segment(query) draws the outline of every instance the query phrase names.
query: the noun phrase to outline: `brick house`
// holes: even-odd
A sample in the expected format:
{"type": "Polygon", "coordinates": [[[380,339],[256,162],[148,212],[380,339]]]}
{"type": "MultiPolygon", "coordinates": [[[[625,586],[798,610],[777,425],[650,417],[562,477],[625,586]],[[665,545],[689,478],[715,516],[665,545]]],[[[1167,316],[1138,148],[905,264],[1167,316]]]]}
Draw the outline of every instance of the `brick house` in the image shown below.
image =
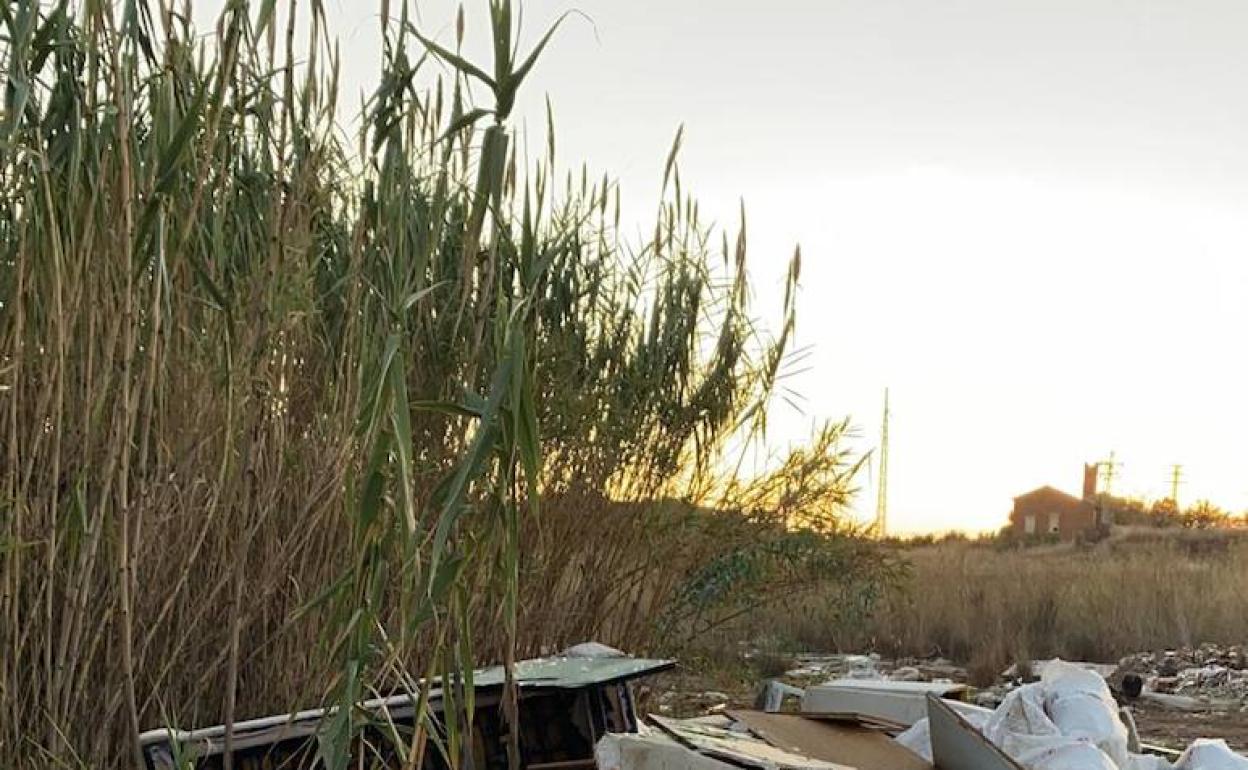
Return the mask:
{"type": "Polygon", "coordinates": [[[1014,498],[1013,507],[1010,517],[1010,528],[1015,536],[1054,536],[1063,541],[1072,541],[1091,534],[1106,524],[1096,495],[1097,465],[1084,465],[1083,498],[1075,497],[1050,486],[1044,486],[1014,498]]]}

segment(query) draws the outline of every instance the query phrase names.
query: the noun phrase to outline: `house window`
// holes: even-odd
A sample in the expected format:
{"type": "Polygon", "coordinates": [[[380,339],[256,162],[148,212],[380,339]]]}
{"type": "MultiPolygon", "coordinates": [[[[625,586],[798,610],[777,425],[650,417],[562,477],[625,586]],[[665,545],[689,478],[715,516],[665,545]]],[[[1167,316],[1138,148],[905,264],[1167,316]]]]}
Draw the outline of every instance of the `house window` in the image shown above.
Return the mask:
{"type": "Polygon", "coordinates": [[[1052,534],[1057,534],[1060,530],[1060,514],[1052,511],[1049,515],[1049,526],[1048,531],[1052,534]]]}
{"type": "Polygon", "coordinates": [[[1024,519],[1024,530],[1027,535],[1035,534],[1036,530],[1036,519],[1035,515],[1026,515],[1024,519]]]}

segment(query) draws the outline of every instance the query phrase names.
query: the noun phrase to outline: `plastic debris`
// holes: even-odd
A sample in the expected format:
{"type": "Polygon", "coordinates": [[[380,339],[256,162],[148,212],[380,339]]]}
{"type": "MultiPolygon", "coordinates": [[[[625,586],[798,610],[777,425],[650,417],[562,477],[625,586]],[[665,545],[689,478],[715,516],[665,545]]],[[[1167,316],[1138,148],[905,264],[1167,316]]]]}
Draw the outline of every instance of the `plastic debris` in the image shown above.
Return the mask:
{"type": "MultiPolygon", "coordinates": [[[[1248,759],[1232,751],[1223,740],[1196,740],[1173,766],[1162,757],[1133,751],[1140,745],[1129,711],[1125,720],[1104,679],[1091,669],[1055,661],[1046,666],[1041,681],[1023,685],[1009,692],[1001,703],[982,723],[972,718],[965,719],[1014,761],[1028,770],[1248,770],[1248,759]]],[[[928,759],[932,758],[930,721],[925,718],[898,736],[896,741],[928,759]]]]}
{"type": "Polygon", "coordinates": [[[1232,751],[1223,739],[1197,739],[1185,750],[1174,766],[1174,770],[1248,770],[1248,759],[1232,751]]]}

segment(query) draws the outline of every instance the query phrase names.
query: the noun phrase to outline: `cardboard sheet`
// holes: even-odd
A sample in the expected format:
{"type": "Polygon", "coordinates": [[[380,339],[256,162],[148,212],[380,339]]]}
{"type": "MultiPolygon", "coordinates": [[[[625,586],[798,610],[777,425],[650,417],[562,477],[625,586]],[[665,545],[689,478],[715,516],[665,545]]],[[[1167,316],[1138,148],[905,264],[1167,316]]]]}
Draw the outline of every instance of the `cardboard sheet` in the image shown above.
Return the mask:
{"type": "Polygon", "coordinates": [[[865,770],[933,770],[932,765],[882,732],[865,726],[811,719],[795,714],[777,714],[754,711],[730,711],[729,716],[748,727],[752,732],[778,748],[840,765],[846,765],[865,770]]]}

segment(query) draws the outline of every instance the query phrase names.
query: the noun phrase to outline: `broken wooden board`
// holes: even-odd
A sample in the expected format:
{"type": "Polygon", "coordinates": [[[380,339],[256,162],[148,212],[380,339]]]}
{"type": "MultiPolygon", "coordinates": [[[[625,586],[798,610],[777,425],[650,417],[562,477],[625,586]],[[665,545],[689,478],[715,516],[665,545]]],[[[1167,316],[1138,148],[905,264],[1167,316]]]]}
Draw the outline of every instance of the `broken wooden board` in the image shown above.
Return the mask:
{"type": "Polygon", "coordinates": [[[928,694],[927,702],[933,758],[936,770],[1022,770],[1021,766],[993,744],[950,705],[934,694],[928,694]]]}
{"type": "Polygon", "coordinates": [[[764,770],[854,770],[846,766],[786,751],[748,733],[735,731],[692,721],[649,715],[649,720],[678,741],[705,756],[735,764],[739,766],[764,770]]]}
{"type": "Polygon", "coordinates": [[[847,765],[865,770],[933,770],[930,764],[880,731],[866,726],[816,720],[795,714],[778,714],[744,710],[728,712],[729,716],[772,745],[783,750],[840,765],[847,765]]]}

